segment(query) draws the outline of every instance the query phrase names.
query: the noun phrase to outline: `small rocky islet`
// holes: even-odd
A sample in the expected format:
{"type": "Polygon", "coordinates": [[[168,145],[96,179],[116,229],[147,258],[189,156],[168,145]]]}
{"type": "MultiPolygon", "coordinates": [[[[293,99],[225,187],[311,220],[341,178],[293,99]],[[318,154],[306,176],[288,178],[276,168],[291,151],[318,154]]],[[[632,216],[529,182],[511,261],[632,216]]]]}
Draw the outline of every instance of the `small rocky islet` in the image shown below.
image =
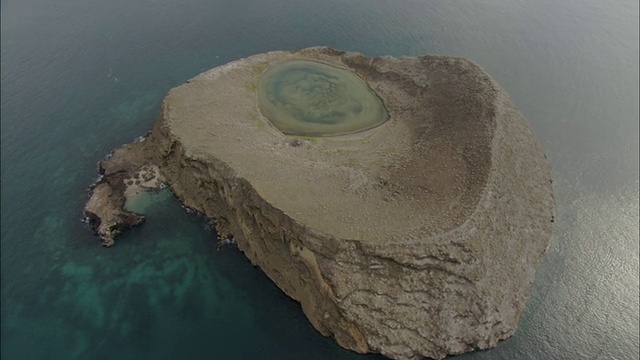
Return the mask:
{"type": "Polygon", "coordinates": [[[168,92],[154,128],[143,140],[121,146],[100,164],[101,179],[93,188],[84,212],[105,246],[111,246],[119,233],[144,221],[144,216],[125,210],[125,199],[141,191],[166,186],[187,206],[214,220],[220,239],[234,238],[240,250],[289,296],[299,301],[307,318],[321,334],[333,337],[342,347],[362,353],[381,353],[392,359],[442,358],[448,355],[489,348],[514,334],[553,229],[554,198],[550,166],[530,126],[503,90],[484,70],[467,59],[442,56],[368,58],[362,54],[317,47],[294,51],[276,51],[248,57],[207,71],[168,92]]]}

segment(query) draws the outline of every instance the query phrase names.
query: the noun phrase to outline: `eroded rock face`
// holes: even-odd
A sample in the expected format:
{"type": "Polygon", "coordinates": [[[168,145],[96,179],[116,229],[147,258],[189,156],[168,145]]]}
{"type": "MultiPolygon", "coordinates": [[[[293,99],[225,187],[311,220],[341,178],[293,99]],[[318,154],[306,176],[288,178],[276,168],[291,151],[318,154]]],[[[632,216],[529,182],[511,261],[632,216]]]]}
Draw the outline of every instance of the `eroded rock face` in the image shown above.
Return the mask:
{"type": "Polygon", "coordinates": [[[124,146],[101,164],[104,175],[87,206],[87,212],[102,217],[96,207],[122,209],[124,194],[141,172],[154,172],[147,184],[167,183],[184,204],[215,220],[220,237],[234,237],[240,249],[286,293],[300,302],[305,314],[322,335],[333,336],[341,346],[359,352],[378,352],[395,359],[435,358],[491,347],[514,333],[552,230],[554,201],[550,168],[532,130],[501,88],[475,64],[465,59],[433,56],[414,58],[375,58],[323,48],[312,48],[294,52],[274,52],[257,55],[212,69],[171,90],[164,101],[160,117],[148,139],[124,146]],[[383,102],[390,119],[373,129],[336,137],[308,138],[284,135],[258,109],[257,87],[262,73],[287,61],[317,61],[352,72],[363,79],[383,102]],[[121,190],[110,198],[99,190],[104,183],[121,190]]]}

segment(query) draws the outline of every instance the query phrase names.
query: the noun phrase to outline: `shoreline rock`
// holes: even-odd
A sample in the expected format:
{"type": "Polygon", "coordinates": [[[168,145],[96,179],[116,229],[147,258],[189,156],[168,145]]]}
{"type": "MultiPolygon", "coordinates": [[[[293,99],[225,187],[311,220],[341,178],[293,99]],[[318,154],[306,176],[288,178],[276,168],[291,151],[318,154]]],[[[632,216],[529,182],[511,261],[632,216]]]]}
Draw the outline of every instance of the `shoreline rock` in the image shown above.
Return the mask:
{"type": "Polygon", "coordinates": [[[99,171],[102,177],[90,189],[91,196],[85,207],[84,212],[87,222],[101,239],[103,247],[110,247],[114,245],[116,237],[128,229],[138,226],[146,220],[145,216],[126,210],[125,206],[127,198],[139,194],[140,192],[164,187],[163,179],[157,166],[149,163],[145,155],[135,160],[130,149],[141,148],[147,149],[139,144],[143,141],[137,141],[116,150],[100,163],[99,171]]]}
{"type": "Polygon", "coordinates": [[[158,120],[146,140],[125,145],[101,163],[102,180],[95,188],[84,213],[92,219],[105,244],[113,245],[113,239],[122,229],[141,223],[140,216],[124,211],[125,194],[137,181],[150,187],[166,183],[183,204],[214,220],[221,239],[234,238],[240,250],[288,295],[300,302],[305,315],[321,334],[334,337],[341,346],[361,353],[378,352],[395,359],[437,358],[491,347],[514,333],[551,234],[554,200],[550,167],[531,129],[504,92],[483,70],[468,60],[441,56],[410,58],[376,58],[325,48],[311,48],[293,52],[272,52],[241,59],[206,72],[169,91],[158,120]],[[350,70],[362,78],[383,100],[391,119],[377,128],[352,135],[320,139],[283,135],[257,110],[255,85],[261,73],[275,64],[300,59],[317,61],[350,70]]]}

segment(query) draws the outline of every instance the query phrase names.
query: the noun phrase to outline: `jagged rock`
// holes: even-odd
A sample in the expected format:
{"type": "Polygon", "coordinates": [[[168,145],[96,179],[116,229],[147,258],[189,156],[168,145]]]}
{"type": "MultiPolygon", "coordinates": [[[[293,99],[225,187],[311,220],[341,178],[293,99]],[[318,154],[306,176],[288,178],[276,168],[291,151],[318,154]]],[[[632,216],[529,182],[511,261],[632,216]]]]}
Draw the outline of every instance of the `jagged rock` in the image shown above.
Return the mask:
{"type": "Polygon", "coordinates": [[[123,208],[123,194],[117,194],[111,186],[105,182],[97,184],[93,189],[91,198],[85,207],[84,213],[88,221],[102,240],[102,245],[106,247],[114,246],[115,237],[122,233],[122,231],[136,226],[145,221],[145,217],[125,210],[123,208]]]}
{"type": "MultiPolygon", "coordinates": [[[[138,176],[142,167],[152,168],[185,205],[214,219],[221,238],[234,237],[240,249],[286,293],[301,303],[302,309],[315,328],[324,335],[333,336],[341,346],[359,352],[378,352],[395,359],[436,358],[490,347],[513,334],[531,288],[537,268],[551,237],[554,202],[550,167],[530,127],[502,89],[483,70],[469,60],[441,56],[368,58],[362,55],[325,48],[312,48],[294,52],[272,52],[249,57],[205,72],[169,92],[152,133],[142,142],[127,145],[102,163],[106,184],[124,189],[109,197],[107,187],[96,186],[86,211],[104,220],[114,218],[112,208],[122,209],[128,179],[138,176]],[[282,134],[259,110],[256,90],[262,72],[289,60],[311,60],[348,70],[360,76],[382,100],[390,119],[373,129],[338,137],[306,138],[282,134]]],[[[114,232],[98,230],[104,239],[114,232]]]]}
{"type": "Polygon", "coordinates": [[[115,238],[125,230],[132,228],[144,222],[146,218],[142,215],[125,210],[126,198],[138,194],[139,192],[164,186],[162,177],[157,166],[150,163],[148,154],[153,153],[154,149],[147,147],[149,143],[137,142],[122,147],[113,152],[109,157],[100,163],[101,178],[91,189],[91,197],[85,206],[84,213],[87,221],[101,238],[103,247],[112,247],[115,243],[115,238]]]}

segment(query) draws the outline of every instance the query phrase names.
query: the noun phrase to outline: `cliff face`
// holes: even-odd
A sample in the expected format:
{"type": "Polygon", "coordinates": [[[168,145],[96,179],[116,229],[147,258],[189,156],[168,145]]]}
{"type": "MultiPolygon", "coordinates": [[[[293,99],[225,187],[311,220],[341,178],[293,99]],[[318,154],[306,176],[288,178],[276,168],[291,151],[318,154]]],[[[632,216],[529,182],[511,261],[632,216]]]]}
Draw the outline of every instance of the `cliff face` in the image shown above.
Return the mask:
{"type": "Polygon", "coordinates": [[[501,88],[477,66],[467,60],[444,57],[398,58],[371,58],[324,48],[313,48],[295,52],[274,52],[243,59],[202,74],[170,92],[155,127],[144,141],[126,145],[100,164],[103,178],[96,186],[85,211],[107,246],[122,228],[135,225],[143,219],[122,209],[126,194],[167,183],[184,204],[215,220],[220,238],[233,237],[251,262],[261,268],[284,292],[301,303],[304,312],[316,329],[326,336],[333,336],[341,346],[359,352],[378,352],[395,359],[434,358],[492,347],[514,333],[540,262],[551,236],[554,204],[550,169],[533,133],[501,88]],[[319,61],[355,72],[382,98],[391,120],[376,129],[340,138],[312,139],[283,135],[256,108],[255,85],[261,73],[280,62],[299,59],[319,61]]]}

